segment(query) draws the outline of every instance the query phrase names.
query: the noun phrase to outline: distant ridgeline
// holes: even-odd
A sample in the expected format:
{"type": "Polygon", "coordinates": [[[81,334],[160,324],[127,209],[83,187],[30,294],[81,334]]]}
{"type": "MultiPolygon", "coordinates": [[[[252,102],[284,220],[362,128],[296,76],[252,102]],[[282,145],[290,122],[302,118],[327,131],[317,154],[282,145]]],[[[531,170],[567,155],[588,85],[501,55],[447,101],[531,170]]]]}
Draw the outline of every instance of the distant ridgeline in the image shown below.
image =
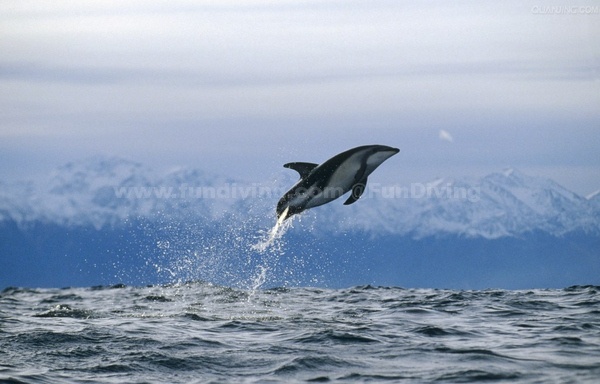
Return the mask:
{"type": "Polygon", "coordinates": [[[386,183],[373,177],[358,203],[343,207],[343,199],[307,212],[294,220],[293,227],[269,249],[260,253],[252,248],[275,223],[275,204],[296,178],[285,169],[273,179],[260,183],[237,180],[192,169],[180,169],[163,175],[124,159],[98,157],[62,166],[47,179],[0,186],[0,289],[9,286],[44,287],[104,285],[120,283],[130,285],[163,284],[200,280],[242,288],[284,286],[344,287],[363,284],[409,287],[474,289],[495,288],[553,288],[586,284],[600,284],[600,193],[584,198],[549,180],[528,176],[511,169],[475,180],[441,179],[426,183],[386,183]]]}

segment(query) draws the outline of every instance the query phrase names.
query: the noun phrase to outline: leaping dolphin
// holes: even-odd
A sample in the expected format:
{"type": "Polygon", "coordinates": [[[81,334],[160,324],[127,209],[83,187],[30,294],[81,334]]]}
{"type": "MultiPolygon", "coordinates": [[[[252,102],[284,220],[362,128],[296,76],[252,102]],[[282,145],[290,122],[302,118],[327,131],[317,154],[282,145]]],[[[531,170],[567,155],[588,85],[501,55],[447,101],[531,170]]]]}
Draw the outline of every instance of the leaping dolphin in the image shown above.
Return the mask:
{"type": "Polygon", "coordinates": [[[276,210],[279,224],[288,218],[305,210],[331,202],[351,190],[353,191],[343,205],[348,205],[357,201],[365,190],[368,176],[380,165],[386,160],[400,151],[398,148],[380,145],[367,145],[350,149],[335,156],[319,165],[314,163],[298,162],[288,163],[283,166],[295,170],[300,174],[300,179],[278,202],[276,210]]]}

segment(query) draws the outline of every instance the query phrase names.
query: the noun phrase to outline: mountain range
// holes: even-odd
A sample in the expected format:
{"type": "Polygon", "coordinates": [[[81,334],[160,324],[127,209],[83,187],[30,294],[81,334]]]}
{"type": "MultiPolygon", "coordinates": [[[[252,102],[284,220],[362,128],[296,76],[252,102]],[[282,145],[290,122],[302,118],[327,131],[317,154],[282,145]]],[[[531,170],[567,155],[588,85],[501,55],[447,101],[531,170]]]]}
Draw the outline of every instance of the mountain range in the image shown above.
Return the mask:
{"type": "Polygon", "coordinates": [[[441,179],[420,183],[383,183],[373,175],[360,201],[348,207],[337,201],[309,211],[296,220],[276,248],[262,254],[252,251],[252,245],[266,235],[275,222],[274,208],[278,199],[295,181],[296,175],[286,170],[273,174],[267,181],[251,182],[208,173],[198,169],[182,168],[160,173],[130,160],[111,157],[94,157],[60,166],[45,179],[0,184],[0,254],[2,266],[0,285],[69,285],[122,282],[133,284],[164,282],[170,279],[208,279],[223,284],[253,281],[262,263],[271,268],[271,284],[335,285],[374,284],[449,287],[520,287],[577,283],[598,283],[600,260],[600,195],[579,196],[551,180],[527,175],[515,169],[508,169],[479,178],[441,179]],[[549,269],[545,260],[555,260],[551,271],[533,278],[517,267],[519,260],[531,268],[549,269]],[[453,260],[470,267],[456,270],[453,260]],[[472,266],[490,258],[479,270],[472,266]],[[556,281],[556,273],[568,277],[556,281]],[[446,270],[434,270],[446,264],[446,270]]]}
{"type": "MultiPolygon", "coordinates": [[[[478,179],[443,179],[406,185],[369,183],[360,203],[349,207],[334,203],[318,209],[328,211],[323,215],[313,212],[315,224],[330,231],[357,230],[374,234],[394,234],[416,238],[453,234],[469,237],[499,238],[539,231],[558,236],[574,232],[600,234],[600,194],[593,194],[588,198],[577,195],[551,180],[526,175],[515,169],[507,169],[478,179]]],[[[274,180],[259,183],[243,181],[207,173],[197,169],[178,169],[162,174],[154,172],[138,163],[118,158],[93,157],[79,162],[71,162],[59,168],[45,180],[29,181],[0,186],[0,221],[13,221],[24,228],[34,222],[43,222],[69,226],[81,226],[90,225],[98,229],[108,226],[117,226],[130,217],[156,219],[161,215],[212,221],[224,217],[232,210],[252,211],[272,221],[276,201],[295,180],[291,175],[283,173],[275,176],[274,180]]]]}

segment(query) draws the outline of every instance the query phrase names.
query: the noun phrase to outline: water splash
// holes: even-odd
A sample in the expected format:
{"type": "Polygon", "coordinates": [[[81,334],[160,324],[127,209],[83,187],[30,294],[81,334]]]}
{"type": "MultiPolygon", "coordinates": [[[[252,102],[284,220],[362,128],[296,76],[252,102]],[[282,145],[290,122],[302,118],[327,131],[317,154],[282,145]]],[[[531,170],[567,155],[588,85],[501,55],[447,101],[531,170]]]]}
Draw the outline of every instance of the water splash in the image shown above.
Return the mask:
{"type": "Polygon", "coordinates": [[[252,282],[250,289],[249,301],[250,300],[251,300],[257,291],[267,280],[267,275],[268,269],[265,265],[261,265],[259,266],[258,267],[258,271],[252,282]]]}
{"type": "Polygon", "coordinates": [[[157,279],[164,283],[184,283],[190,281],[204,281],[219,285],[248,290],[252,293],[267,285],[280,284],[286,285],[289,279],[294,279],[295,275],[288,265],[295,260],[293,255],[282,264],[281,260],[288,252],[284,236],[299,215],[286,220],[281,219],[283,215],[269,228],[269,223],[264,221],[270,217],[263,210],[256,212],[251,211],[244,214],[229,213],[227,219],[217,227],[208,229],[200,223],[196,225],[184,224],[167,216],[158,226],[148,226],[146,236],[154,239],[155,247],[147,252],[148,257],[146,262],[152,266],[157,279]]]}
{"type": "Polygon", "coordinates": [[[279,218],[273,228],[257,243],[251,246],[251,249],[260,253],[264,253],[270,248],[277,245],[277,240],[281,239],[288,229],[292,227],[294,217],[290,218],[289,220],[285,221],[285,213],[279,217],[279,218]]]}

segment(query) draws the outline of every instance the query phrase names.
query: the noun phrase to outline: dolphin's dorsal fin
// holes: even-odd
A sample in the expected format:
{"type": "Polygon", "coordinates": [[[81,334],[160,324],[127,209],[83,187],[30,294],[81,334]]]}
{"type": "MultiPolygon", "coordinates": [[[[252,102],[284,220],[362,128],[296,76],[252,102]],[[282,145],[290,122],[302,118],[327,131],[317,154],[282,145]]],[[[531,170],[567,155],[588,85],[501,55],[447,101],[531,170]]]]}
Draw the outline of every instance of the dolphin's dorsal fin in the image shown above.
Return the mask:
{"type": "Polygon", "coordinates": [[[284,163],[284,167],[287,168],[292,169],[296,171],[300,174],[301,179],[302,179],[308,176],[308,175],[314,168],[318,166],[318,164],[303,162],[294,162],[285,164],[284,163]]]}
{"type": "Polygon", "coordinates": [[[358,182],[353,185],[351,193],[349,197],[344,203],[344,205],[349,205],[357,201],[363,193],[366,188],[367,181],[367,177],[364,177],[358,182]]]}

